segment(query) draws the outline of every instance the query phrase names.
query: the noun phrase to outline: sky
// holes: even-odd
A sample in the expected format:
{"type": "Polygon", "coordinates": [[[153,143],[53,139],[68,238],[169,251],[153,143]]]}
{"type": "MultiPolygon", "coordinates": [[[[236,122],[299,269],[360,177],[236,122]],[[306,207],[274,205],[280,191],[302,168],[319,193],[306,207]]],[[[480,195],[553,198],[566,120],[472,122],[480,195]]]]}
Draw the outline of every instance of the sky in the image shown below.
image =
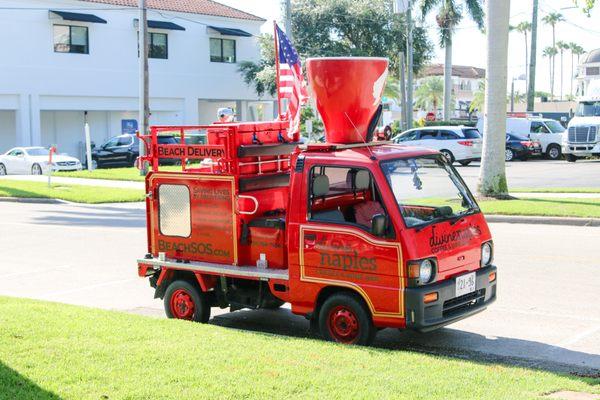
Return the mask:
{"type": "MultiPolygon", "coordinates": [[[[587,17],[580,9],[574,7],[574,0],[539,0],[539,10],[536,81],[536,89],[550,92],[550,73],[548,60],[541,55],[544,48],[552,45],[552,32],[551,27],[542,23],[541,18],[549,12],[561,12],[566,20],[556,26],[556,40],[577,43],[587,51],[600,47],[600,4],[592,12],[591,17],[587,17]]],[[[486,38],[469,18],[465,17],[457,28],[453,40],[453,64],[485,68],[485,52],[480,50],[486,48],[486,38]]],[[[267,22],[261,29],[265,32],[272,32],[272,19],[281,20],[281,0],[217,0],[220,2],[265,18],[267,22]]],[[[508,80],[515,78],[515,91],[525,92],[525,82],[517,79],[526,72],[524,35],[511,31],[509,39],[508,64],[508,80]]],[[[532,0],[511,0],[510,24],[515,25],[523,21],[531,22],[532,0]]],[[[433,13],[423,22],[418,22],[427,28],[431,40],[435,47],[432,63],[444,63],[444,50],[439,47],[438,32],[433,13]]],[[[565,53],[563,77],[565,95],[570,91],[571,58],[569,53],[565,53]]],[[[560,93],[560,56],[556,57],[555,96],[560,93]]]]}

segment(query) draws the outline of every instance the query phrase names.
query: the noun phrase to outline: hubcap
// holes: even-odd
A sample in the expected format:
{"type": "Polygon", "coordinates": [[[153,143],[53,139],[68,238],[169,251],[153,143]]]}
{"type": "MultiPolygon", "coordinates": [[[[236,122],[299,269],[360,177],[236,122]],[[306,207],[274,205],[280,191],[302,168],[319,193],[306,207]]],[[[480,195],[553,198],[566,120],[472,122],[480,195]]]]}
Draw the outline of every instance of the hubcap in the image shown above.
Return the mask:
{"type": "Polygon", "coordinates": [[[559,152],[557,148],[553,147],[554,148],[551,148],[549,153],[550,157],[554,159],[559,157],[559,152]]]}
{"type": "Polygon", "coordinates": [[[172,314],[175,318],[180,319],[191,320],[194,314],[195,309],[195,305],[192,297],[186,290],[182,289],[178,289],[172,294],[170,302],[170,306],[172,314]]]}
{"type": "Polygon", "coordinates": [[[450,162],[451,160],[451,155],[447,152],[442,152],[442,154],[446,159],[446,160],[450,162]]]}
{"type": "Polygon", "coordinates": [[[33,168],[33,175],[41,175],[41,167],[38,165],[34,165],[33,168]]]}
{"type": "Polygon", "coordinates": [[[6,175],[6,170],[4,166],[5,165],[0,165],[0,175],[6,175]]]}
{"type": "Polygon", "coordinates": [[[508,161],[512,160],[513,156],[513,154],[511,150],[507,149],[505,153],[505,160],[508,161]]]}
{"type": "Polygon", "coordinates": [[[345,343],[349,344],[354,343],[357,341],[359,333],[359,324],[358,319],[352,310],[344,306],[337,306],[330,311],[328,318],[328,326],[331,337],[337,342],[345,343]]]}

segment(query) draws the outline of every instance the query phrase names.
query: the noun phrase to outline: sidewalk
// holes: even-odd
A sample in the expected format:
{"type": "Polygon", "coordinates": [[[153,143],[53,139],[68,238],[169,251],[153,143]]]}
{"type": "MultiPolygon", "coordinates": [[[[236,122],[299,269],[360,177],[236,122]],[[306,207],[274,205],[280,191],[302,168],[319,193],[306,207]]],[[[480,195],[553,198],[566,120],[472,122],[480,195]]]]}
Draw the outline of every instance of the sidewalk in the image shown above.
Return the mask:
{"type": "MultiPolygon", "coordinates": [[[[133,189],[145,190],[145,182],[125,181],[95,179],[60,177],[53,176],[51,182],[59,184],[78,185],[102,187],[133,189]]],[[[40,182],[47,182],[47,176],[21,175],[10,175],[8,176],[0,176],[0,183],[2,179],[10,180],[40,182]]]]}

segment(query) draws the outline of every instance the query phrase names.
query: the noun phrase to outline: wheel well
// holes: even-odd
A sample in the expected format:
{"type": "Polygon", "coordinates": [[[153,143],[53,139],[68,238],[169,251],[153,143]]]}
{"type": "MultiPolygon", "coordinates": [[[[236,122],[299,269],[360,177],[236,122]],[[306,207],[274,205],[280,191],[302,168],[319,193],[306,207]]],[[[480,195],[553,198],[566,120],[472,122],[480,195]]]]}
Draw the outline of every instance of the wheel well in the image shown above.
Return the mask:
{"type": "Polygon", "coordinates": [[[155,298],[163,298],[167,288],[171,282],[178,280],[182,280],[186,281],[195,286],[200,290],[201,290],[200,286],[196,277],[193,272],[189,271],[175,270],[170,270],[165,273],[169,274],[163,280],[160,285],[156,287],[155,298]]]}
{"type": "Polygon", "coordinates": [[[362,303],[369,314],[372,317],[371,311],[366,302],[364,298],[360,293],[353,289],[345,287],[335,286],[327,286],[319,292],[313,313],[313,316],[318,316],[321,308],[326,299],[335,294],[344,293],[352,296],[362,303]]]}

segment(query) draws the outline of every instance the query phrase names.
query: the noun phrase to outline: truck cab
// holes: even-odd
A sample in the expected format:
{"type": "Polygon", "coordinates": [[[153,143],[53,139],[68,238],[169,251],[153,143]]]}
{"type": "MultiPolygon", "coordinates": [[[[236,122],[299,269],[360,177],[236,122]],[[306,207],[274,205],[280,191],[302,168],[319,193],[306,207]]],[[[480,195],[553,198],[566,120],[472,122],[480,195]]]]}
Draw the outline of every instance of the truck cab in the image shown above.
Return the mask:
{"type": "MultiPolygon", "coordinates": [[[[369,96],[343,119],[330,119],[341,115],[315,86],[328,136],[327,143],[302,146],[297,132],[290,133],[286,121],[217,124],[193,127],[152,127],[150,136],[142,137],[149,153],[141,161],[151,162],[153,171],[146,176],[148,240],[147,256],[138,259],[138,275],[148,278],[157,298],[163,299],[167,317],[207,322],[213,307],[240,309],[276,308],[288,302],[292,313],[305,316],[324,339],[350,344],[370,344],[381,327],[430,331],[482,311],[496,299],[497,270],[493,263],[493,243],[486,221],[470,191],[458,173],[438,151],[367,140],[359,143],[356,138],[369,123],[378,103],[369,96]],[[181,158],[182,172],[160,171],[159,158],[181,158]],[[179,145],[159,145],[158,134],[177,130],[183,136],[179,145]],[[185,137],[187,131],[205,131],[208,144],[186,144],[185,137]],[[354,131],[346,129],[345,122],[357,127],[354,131]]],[[[351,59],[335,59],[335,72],[358,75],[338,80],[354,87],[361,81],[367,86],[358,92],[372,94],[374,81],[378,81],[388,66],[376,58],[375,66],[362,58],[357,66],[351,59]]],[[[313,85],[327,80],[313,78],[318,64],[308,62],[308,73],[313,85]]],[[[347,107],[337,100],[335,106],[347,107]]]]}
{"type": "Polygon", "coordinates": [[[574,162],[579,158],[595,156],[600,156],[600,118],[600,86],[597,89],[592,95],[580,98],[578,102],[574,117],[570,120],[567,129],[563,135],[562,151],[567,161],[574,162]]]}

